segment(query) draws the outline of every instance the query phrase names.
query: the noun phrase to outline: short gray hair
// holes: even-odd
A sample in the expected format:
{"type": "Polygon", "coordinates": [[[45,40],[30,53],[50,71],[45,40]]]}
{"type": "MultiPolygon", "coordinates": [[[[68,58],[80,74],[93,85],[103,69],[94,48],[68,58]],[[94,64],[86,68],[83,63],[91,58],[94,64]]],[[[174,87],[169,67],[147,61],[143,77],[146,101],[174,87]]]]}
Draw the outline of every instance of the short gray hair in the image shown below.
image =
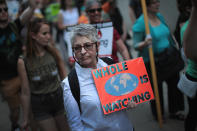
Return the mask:
{"type": "Polygon", "coordinates": [[[84,37],[88,38],[89,39],[93,42],[98,42],[99,40],[99,39],[96,28],[92,25],[90,24],[80,24],[75,26],[74,26],[71,31],[71,38],[70,36],[71,40],[71,44],[73,45],[75,41],[75,39],[77,36],[84,37]]]}
{"type": "Polygon", "coordinates": [[[85,5],[86,11],[90,8],[95,4],[97,4],[101,7],[102,6],[100,1],[98,0],[86,0],[85,5]]]}

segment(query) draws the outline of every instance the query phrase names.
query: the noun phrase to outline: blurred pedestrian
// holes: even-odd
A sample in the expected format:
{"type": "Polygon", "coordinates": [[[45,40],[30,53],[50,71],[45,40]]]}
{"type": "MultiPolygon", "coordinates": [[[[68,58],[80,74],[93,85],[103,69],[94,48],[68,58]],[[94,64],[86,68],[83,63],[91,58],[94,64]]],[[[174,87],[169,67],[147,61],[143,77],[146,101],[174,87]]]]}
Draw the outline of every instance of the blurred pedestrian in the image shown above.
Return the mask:
{"type": "MultiPolygon", "coordinates": [[[[149,45],[152,44],[153,51],[155,58],[156,67],[158,84],[158,89],[160,98],[161,108],[163,119],[165,118],[164,113],[163,86],[162,87],[163,82],[167,82],[168,92],[168,102],[169,114],[170,118],[182,120],[184,119],[184,99],[183,95],[177,88],[177,84],[179,80],[179,71],[184,68],[184,64],[180,56],[180,53],[176,50],[175,45],[175,41],[173,41],[170,31],[165,21],[165,20],[159,12],[160,2],[159,0],[146,0],[148,20],[150,29],[150,34],[152,38],[152,39],[149,37],[145,38],[146,33],[145,32],[145,28],[144,15],[142,14],[136,21],[132,29],[133,31],[134,37],[133,35],[134,45],[135,49],[139,51],[139,56],[142,56],[145,62],[148,74],[149,74],[149,78],[152,78],[152,75],[150,67],[149,52],[149,45]]],[[[157,119],[157,115],[156,106],[155,100],[151,100],[151,107],[154,118],[157,119]]]]}
{"type": "MultiPolygon", "coordinates": [[[[114,131],[118,130],[127,131],[133,131],[133,127],[131,123],[128,118],[128,116],[125,111],[120,111],[116,112],[106,115],[104,115],[97,91],[94,82],[93,78],[91,74],[91,70],[107,66],[108,64],[98,57],[99,44],[99,40],[96,28],[89,24],[82,24],[75,26],[72,32],[71,40],[73,52],[74,57],[76,62],[74,68],[77,74],[72,77],[79,81],[78,86],[75,86],[75,92],[71,92],[72,88],[68,77],[62,81],[62,85],[64,97],[64,104],[68,121],[70,128],[74,131],[114,131]],[[77,94],[77,90],[79,91],[78,102],[73,93],[77,94]]],[[[130,101],[127,107],[132,108],[136,107],[136,103],[130,101]]],[[[72,79],[75,83],[77,82],[72,79]]]]}
{"type": "MultiPolygon", "coordinates": [[[[58,29],[62,31],[64,33],[61,36],[62,41],[60,41],[60,43],[61,51],[64,57],[65,57],[65,54],[69,51],[67,51],[69,46],[67,44],[69,43],[66,43],[66,36],[67,30],[66,32],[66,27],[70,26],[75,25],[78,23],[79,15],[79,13],[77,7],[76,8],[73,2],[75,1],[71,0],[61,0],[61,9],[58,16],[58,29]]],[[[70,61],[69,59],[68,63],[69,61],[69,66],[72,67],[74,61],[70,61]]],[[[67,60],[67,58],[65,58],[63,59],[67,60]]]]}
{"type": "Polygon", "coordinates": [[[128,33],[126,25],[124,20],[118,7],[117,8],[117,4],[116,0],[109,0],[106,2],[109,2],[109,8],[108,12],[103,13],[102,17],[104,21],[110,20],[111,22],[112,20],[113,26],[116,30],[117,30],[121,37],[121,38],[125,44],[125,45],[127,48],[129,52],[130,58],[132,58],[132,55],[130,51],[130,47],[127,42],[127,41],[130,37],[130,35],[128,33]]]}
{"type": "Polygon", "coordinates": [[[49,131],[68,130],[66,119],[64,115],[64,108],[63,103],[62,90],[60,84],[60,79],[62,80],[66,77],[66,72],[63,60],[62,60],[58,51],[54,46],[54,43],[51,37],[49,24],[42,19],[36,18],[30,22],[28,29],[27,47],[26,52],[26,56],[22,57],[18,60],[18,70],[22,85],[21,93],[22,97],[23,115],[23,121],[22,128],[27,129],[29,123],[28,114],[31,107],[34,117],[38,124],[41,130],[45,131],[49,131]]]}
{"type": "Polygon", "coordinates": [[[129,7],[129,13],[132,24],[134,24],[137,18],[138,20],[139,17],[142,13],[141,3],[140,0],[130,0],[129,7]]]}
{"type": "Polygon", "coordinates": [[[10,110],[11,130],[15,130],[15,129],[19,128],[18,119],[19,121],[20,107],[20,99],[19,95],[21,88],[21,82],[18,76],[17,69],[17,62],[18,58],[22,53],[22,43],[20,39],[20,32],[23,26],[26,23],[30,20],[35,8],[35,4],[34,0],[29,0],[29,4],[28,8],[24,11],[20,17],[19,17],[14,21],[10,21],[8,13],[8,7],[5,0],[0,0],[0,61],[1,59],[0,68],[0,87],[1,93],[4,99],[8,104],[9,110],[10,110]]]}
{"type": "Polygon", "coordinates": [[[174,33],[174,35],[179,45],[179,47],[182,47],[180,36],[180,30],[181,28],[184,24],[189,18],[190,16],[191,8],[192,4],[191,6],[191,1],[183,0],[175,0],[177,1],[177,5],[179,13],[179,15],[176,23],[176,27],[174,33]]]}

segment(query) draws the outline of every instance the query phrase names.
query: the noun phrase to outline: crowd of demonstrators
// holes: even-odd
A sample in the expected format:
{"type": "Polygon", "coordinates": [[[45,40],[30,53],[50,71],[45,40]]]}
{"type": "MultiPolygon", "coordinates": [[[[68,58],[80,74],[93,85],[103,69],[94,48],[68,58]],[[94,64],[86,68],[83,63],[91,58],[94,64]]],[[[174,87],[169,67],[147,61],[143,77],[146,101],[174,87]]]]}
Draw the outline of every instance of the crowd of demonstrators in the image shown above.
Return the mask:
{"type": "MultiPolygon", "coordinates": [[[[129,52],[126,42],[128,35],[124,21],[115,0],[104,0],[104,6],[97,0],[58,0],[30,0],[22,5],[19,11],[17,19],[10,23],[7,5],[5,0],[0,0],[0,58],[2,62],[0,64],[0,92],[5,100],[8,104],[10,111],[11,129],[13,130],[19,127],[19,113],[20,105],[22,105],[23,115],[23,119],[21,127],[26,130],[30,125],[33,131],[38,129],[35,124],[42,130],[50,131],[63,130],[80,130],[133,130],[133,127],[128,118],[125,111],[121,111],[105,116],[104,116],[98,95],[91,74],[91,70],[109,65],[110,64],[98,57],[99,41],[97,31],[91,24],[101,23],[108,19],[112,20],[113,26],[112,57],[114,63],[120,62],[117,53],[119,53],[124,60],[128,60],[132,58],[131,52],[129,52]],[[69,80],[69,76],[66,78],[65,62],[67,62],[66,57],[65,39],[59,40],[62,56],[55,47],[55,43],[51,36],[51,28],[54,27],[59,31],[66,33],[65,28],[69,26],[78,24],[79,23],[86,23],[75,26],[72,31],[71,44],[75,63],[73,67],[76,72],[76,76],[79,81],[79,86],[80,94],[78,102],[73,94],[69,80]],[[25,54],[22,50],[25,44],[25,54]],[[64,115],[65,110],[68,122],[64,115]],[[59,85],[63,79],[62,87],[59,85]],[[26,31],[24,31],[24,25],[26,25],[26,31]],[[79,4],[78,9],[74,6],[79,4]],[[65,61],[61,60],[63,55],[65,61]],[[32,118],[36,119],[36,123],[34,122],[32,118]],[[102,14],[103,9],[106,14],[102,14]]],[[[190,21],[186,21],[190,14],[189,3],[184,4],[185,0],[177,0],[180,11],[180,16],[177,22],[176,36],[178,36],[182,26],[182,36],[187,27],[185,35],[184,46],[185,53],[188,59],[188,64],[186,68],[185,79],[179,79],[179,70],[172,73],[166,72],[163,74],[159,73],[160,68],[156,66],[158,81],[158,86],[163,119],[164,117],[164,105],[162,84],[166,81],[168,88],[168,103],[170,117],[176,119],[183,120],[185,115],[179,112],[184,110],[184,102],[183,95],[177,87],[177,83],[186,79],[192,81],[195,89],[196,79],[196,55],[195,51],[196,47],[194,43],[196,40],[195,36],[197,31],[195,24],[197,16],[197,1],[193,0],[194,5],[190,21]]],[[[171,38],[170,31],[163,17],[159,12],[159,8],[160,4],[158,0],[146,0],[150,31],[152,39],[146,38],[144,20],[140,3],[140,0],[130,0],[129,11],[132,23],[135,23],[132,28],[134,45],[135,49],[139,51],[139,56],[143,57],[150,79],[151,79],[150,63],[148,51],[148,47],[152,44],[153,50],[155,56],[160,56],[166,52],[166,50],[171,48],[170,40],[171,38]]],[[[188,96],[189,108],[189,112],[185,121],[185,131],[194,131],[196,124],[196,91],[194,97],[188,96]]],[[[150,102],[153,115],[157,120],[155,100],[150,102]]],[[[134,102],[127,105],[131,108],[137,106],[134,102]]],[[[59,32],[56,37],[61,38],[59,32]]]]}
{"type": "Polygon", "coordinates": [[[130,0],[129,7],[129,15],[132,23],[134,24],[137,18],[138,20],[139,17],[142,13],[141,3],[140,0],[130,0]]]}
{"type": "Polygon", "coordinates": [[[24,120],[23,118],[22,128],[26,129],[28,126],[28,115],[31,107],[32,113],[33,111],[34,118],[38,124],[41,130],[46,131],[68,130],[66,119],[64,115],[64,109],[62,95],[62,90],[60,84],[60,79],[63,80],[66,76],[66,72],[64,63],[58,51],[54,46],[54,43],[51,37],[49,24],[42,19],[35,18],[29,23],[28,30],[28,36],[26,46],[27,47],[25,56],[21,56],[18,60],[17,64],[19,76],[21,80],[21,98],[24,120]]]}
{"type": "MultiPolygon", "coordinates": [[[[119,34],[115,28],[113,28],[113,33],[112,50],[112,59],[116,62],[120,61],[119,60],[118,56],[117,55],[118,51],[119,52],[124,60],[129,60],[130,58],[128,50],[125,45],[119,34]]],[[[89,19],[90,24],[94,24],[103,22],[101,13],[102,9],[101,6],[102,6],[100,2],[96,0],[87,0],[86,2],[86,6],[85,6],[87,14],[87,15],[89,19]]]]}
{"type": "MultiPolygon", "coordinates": [[[[148,38],[146,37],[145,28],[144,15],[142,14],[136,21],[132,28],[133,34],[134,48],[139,51],[139,56],[143,57],[150,79],[152,76],[150,67],[150,63],[148,49],[150,44],[152,44],[153,49],[153,53],[155,57],[156,63],[156,68],[158,84],[158,88],[160,99],[162,116],[165,118],[164,113],[164,109],[163,90],[162,86],[163,82],[167,82],[168,92],[168,103],[170,118],[180,119],[183,120],[184,118],[184,113],[183,115],[184,107],[184,97],[182,93],[178,90],[177,85],[177,84],[179,80],[179,70],[175,66],[176,64],[171,65],[167,65],[170,64],[166,62],[168,62],[170,58],[168,58],[168,52],[169,54],[173,53],[173,47],[174,41],[172,41],[172,37],[171,37],[169,28],[165,22],[165,20],[159,12],[160,1],[156,0],[146,0],[148,18],[150,30],[150,34],[152,38],[148,38]],[[169,71],[165,71],[167,67],[169,71]],[[159,63],[161,59],[162,63],[159,63]],[[163,65],[158,65],[161,64],[163,65]]],[[[149,103],[151,103],[151,107],[152,111],[154,117],[157,118],[156,105],[155,100],[153,100],[149,103]]]]}
{"type": "MultiPolygon", "coordinates": [[[[116,130],[133,131],[133,127],[125,111],[121,111],[113,113],[108,115],[104,115],[97,91],[94,82],[93,78],[91,74],[91,70],[107,66],[107,62],[99,58],[98,57],[99,44],[99,40],[96,28],[89,24],[82,24],[75,26],[72,32],[71,40],[74,57],[76,62],[74,68],[71,72],[75,71],[76,75],[72,74],[72,76],[68,75],[68,77],[63,80],[62,84],[64,101],[64,105],[69,125],[72,130],[77,130],[81,131],[86,130],[116,130]],[[76,82],[78,79],[78,86],[74,86],[75,90],[72,91],[73,85],[70,81],[76,82]],[[79,93],[78,96],[73,95],[77,93],[77,89],[79,93]]],[[[128,104],[128,108],[132,108],[136,107],[136,103],[131,102],[128,104]]],[[[94,4],[94,9],[98,8],[98,3],[94,4]]],[[[113,59],[107,58],[111,60],[113,59]]],[[[86,8],[89,9],[91,8],[86,8]]]]}
{"type": "MultiPolygon", "coordinates": [[[[119,9],[117,6],[116,0],[109,0],[106,2],[110,3],[108,5],[109,7],[107,8],[109,8],[107,12],[106,11],[102,11],[104,12],[102,15],[103,20],[105,21],[109,20],[112,21],[113,25],[113,27],[117,30],[121,37],[121,38],[125,44],[128,50],[129,51],[130,51],[130,47],[127,42],[127,41],[130,37],[130,35],[129,35],[127,30],[126,25],[119,9]]],[[[129,52],[130,58],[132,58],[132,56],[131,52],[129,52]]]]}
{"type": "Polygon", "coordinates": [[[179,87],[187,97],[188,101],[189,109],[189,111],[185,120],[184,127],[185,125],[185,131],[194,131],[196,130],[197,118],[197,112],[196,114],[197,106],[196,108],[197,100],[197,57],[196,53],[197,45],[196,47],[197,35],[197,28],[196,24],[197,20],[197,1],[195,0],[191,0],[193,8],[192,9],[190,18],[181,29],[183,32],[184,36],[182,34],[181,38],[183,36],[183,46],[186,57],[187,55],[188,60],[188,64],[186,68],[185,75],[179,80],[183,83],[179,85],[179,87]]]}
{"type": "Polygon", "coordinates": [[[29,0],[29,5],[27,9],[14,21],[10,21],[8,13],[8,8],[7,4],[5,0],[0,0],[0,10],[1,8],[0,15],[0,40],[1,38],[0,45],[0,61],[1,59],[0,68],[0,84],[1,96],[2,94],[4,100],[8,103],[8,105],[10,112],[11,130],[14,130],[19,127],[19,123],[18,123],[20,111],[20,95],[19,95],[21,88],[21,81],[18,75],[17,68],[17,61],[19,56],[22,52],[22,43],[20,40],[20,32],[23,26],[24,25],[29,21],[33,13],[35,8],[35,4],[34,0],[29,0]]]}

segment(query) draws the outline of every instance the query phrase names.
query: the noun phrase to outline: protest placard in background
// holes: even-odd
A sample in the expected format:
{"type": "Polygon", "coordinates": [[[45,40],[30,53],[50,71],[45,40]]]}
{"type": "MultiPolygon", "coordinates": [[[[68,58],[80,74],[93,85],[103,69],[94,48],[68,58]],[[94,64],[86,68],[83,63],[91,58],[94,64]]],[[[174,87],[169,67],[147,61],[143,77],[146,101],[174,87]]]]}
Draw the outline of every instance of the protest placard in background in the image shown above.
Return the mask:
{"type": "Polygon", "coordinates": [[[105,67],[93,70],[92,69],[92,73],[94,80],[99,96],[104,113],[104,114],[108,114],[117,111],[121,110],[126,108],[127,106],[128,101],[133,101],[137,103],[138,104],[143,102],[148,101],[154,98],[154,95],[152,89],[146,69],[142,57],[141,57],[127,61],[122,62],[105,67]]]}
{"type": "MultiPolygon", "coordinates": [[[[112,53],[112,47],[113,35],[113,31],[112,22],[105,22],[101,23],[93,24],[93,25],[97,30],[100,40],[100,41],[99,54],[98,52],[99,57],[111,57],[112,53]]],[[[66,28],[66,32],[64,34],[64,39],[66,42],[68,50],[69,61],[73,62],[74,60],[72,54],[71,36],[70,32],[74,26],[70,26],[66,28]]]]}

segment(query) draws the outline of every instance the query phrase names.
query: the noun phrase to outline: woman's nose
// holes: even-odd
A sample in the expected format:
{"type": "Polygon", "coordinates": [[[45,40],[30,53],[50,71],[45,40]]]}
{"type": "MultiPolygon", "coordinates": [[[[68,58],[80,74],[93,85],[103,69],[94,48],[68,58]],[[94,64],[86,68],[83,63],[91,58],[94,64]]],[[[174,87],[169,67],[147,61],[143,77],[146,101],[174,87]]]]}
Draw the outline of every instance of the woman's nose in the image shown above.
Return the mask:
{"type": "Polygon", "coordinates": [[[82,47],[81,52],[82,54],[86,53],[86,51],[84,47],[82,47]]]}

